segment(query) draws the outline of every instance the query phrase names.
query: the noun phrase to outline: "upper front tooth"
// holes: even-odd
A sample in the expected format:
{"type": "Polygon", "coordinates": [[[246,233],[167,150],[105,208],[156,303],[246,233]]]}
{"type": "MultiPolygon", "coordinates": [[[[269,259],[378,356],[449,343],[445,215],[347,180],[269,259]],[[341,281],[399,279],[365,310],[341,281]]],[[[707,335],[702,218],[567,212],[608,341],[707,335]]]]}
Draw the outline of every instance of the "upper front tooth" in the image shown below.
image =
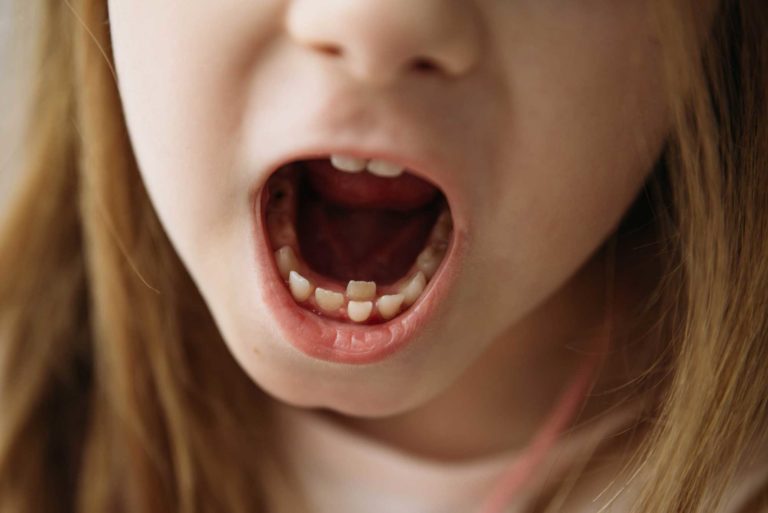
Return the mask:
{"type": "Polygon", "coordinates": [[[360,159],[341,155],[332,155],[330,160],[334,167],[339,170],[352,173],[356,173],[365,170],[368,161],[364,159],[360,159]]]}
{"type": "Polygon", "coordinates": [[[395,177],[399,176],[404,172],[404,168],[396,164],[382,160],[371,160],[367,166],[367,170],[372,174],[383,177],[395,177]]]}

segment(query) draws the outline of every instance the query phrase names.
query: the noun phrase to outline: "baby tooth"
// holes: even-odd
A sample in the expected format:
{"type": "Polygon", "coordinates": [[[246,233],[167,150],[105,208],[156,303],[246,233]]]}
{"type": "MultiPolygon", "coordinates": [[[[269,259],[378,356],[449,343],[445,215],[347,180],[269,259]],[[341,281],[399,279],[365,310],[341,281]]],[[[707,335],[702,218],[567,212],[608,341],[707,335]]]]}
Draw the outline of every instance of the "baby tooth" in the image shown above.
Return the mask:
{"type": "Polygon", "coordinates": [[[289,246],[283,246],[275,252],[275,257],[279,272],[284,279],[288,279],[291,272],[298,269],[298,260],[293,249],[289,246]]]}
{"type": "Polygon", "coordinates": [[[371,160],[367,166],[367,170],[372,174],[383,177],[395,177],[400,176],[404,172],[404,168],[395,164],[386,161],[378,160],[371,160]]]}
{"type": "Polygon", "coordinates": [[[426,286],[426,278],[423,272],[419,271],[408,283],[402,290],[401,292],[404,296],[404,306],[411,306],[420,296],[426,286]]]}
{"type": "Polygon", "coordinates": [[[376,282],[357,281],[351,280],[348,284],[346,292],[348,297],[350,300],[363,301],[370,300],[374,298],[376,294],[376,282]]]}
{"type": "Polygon", "coordinates": [[[405,299],[404,294],[395,294],[393,295],[385,295],[380,297],[376,303],[377,309],[383,318],[386,320],[393,318],[399,311],[405,299]]]}
{"type": "Polygon", "coordinates": [[[422,271],[427,278],[431,278],[435,273],[440,263],[441,258],[436,248],[428,246],[418,255],[416,263],[417,268],[422,271]]]}
{"type": "Polygon", "coordinates": [[[373,304],[371,301],[366,301],[362,302],[358,301],[349,301],[347,309],[348,315],[351,320],[355,322],[364,322],[369,318],[372,312],[373,304]]]}
{"type": "Polygon", "coordinates": [[[332,155],[330,160],[332,164],[336,169],[347,172],[354,173],[361,172],[366,168],[367,160],[339,155],[332,155]]]}
{"type": "Polygon", "coordinates": [[[344,298],[343,294],[318,287],[315,291],[315,298],[319,307],[324,311],[328,312],[332,312],[336,311],[344,305],[344,298]]]}
{"type": "Polygon", "coordinates": [[[289,284],[290,290],[294,298],[298,302],[304,302],[311,296],[313,287],[310,281],[305,278],[295,271],[291,271],[289,274],[289,284]]]}

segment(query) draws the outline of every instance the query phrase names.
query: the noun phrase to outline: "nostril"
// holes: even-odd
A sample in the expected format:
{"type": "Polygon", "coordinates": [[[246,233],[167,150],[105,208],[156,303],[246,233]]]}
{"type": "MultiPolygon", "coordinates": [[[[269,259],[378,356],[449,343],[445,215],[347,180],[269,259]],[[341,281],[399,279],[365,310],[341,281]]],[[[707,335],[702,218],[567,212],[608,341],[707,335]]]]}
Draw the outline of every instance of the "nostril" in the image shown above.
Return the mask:
{"type": "Polygon", "coordinates": [[[412,67],[415,71],[422,72],[433,72],[439,70],[440,66],[432,60],[428,58],[416,58],[413,62],[412,67]]]}
{"type": "Polygon", "coordinates": [[[331,56],[340,56],[344,53],[341,47],[337,45],[326,43],[321,43],[313,45],[315,50],[321,53],[331,56]]]}

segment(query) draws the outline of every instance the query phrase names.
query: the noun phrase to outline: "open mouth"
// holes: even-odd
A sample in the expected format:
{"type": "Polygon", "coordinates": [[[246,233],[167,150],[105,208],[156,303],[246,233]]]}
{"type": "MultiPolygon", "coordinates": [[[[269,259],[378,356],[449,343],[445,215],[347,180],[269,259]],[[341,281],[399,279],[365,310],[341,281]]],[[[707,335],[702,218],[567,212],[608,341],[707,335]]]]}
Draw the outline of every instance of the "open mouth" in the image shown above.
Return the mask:
{"type": "Polygon", "coordinates": [[[263,292],[262,299],[272,315],[283,339],[308,356],[336,363],[353,364],[376,363],[408,346],[428,327],[437,328],[439,306],[448,305],[446,299],[457,281],[468,246],[464,216],[456,217],[454,204],[461,209],[461,199],[446,173],[446,190],[430,178],[435,171],[419,168],[435,164],[414,162],[415,170],[382,159],[311,151],[307,156],[284,163],[252,195],[255,225],[255,255],[263,292]]]}
{"type": "Polygon", "coordinates": [[[451,213],[445,195],[438,187],[397,165],[381,160],[368,160],[335,155],[327,158],[296,161],[282,167],[269,178],[261,196],[262,219],[276,270],[284,287],[297,306],[324,320],[356,326],[372,326],[396,322],[418,303],[428,285],[438,272],[452,244],[453,228],[451,213]]]}

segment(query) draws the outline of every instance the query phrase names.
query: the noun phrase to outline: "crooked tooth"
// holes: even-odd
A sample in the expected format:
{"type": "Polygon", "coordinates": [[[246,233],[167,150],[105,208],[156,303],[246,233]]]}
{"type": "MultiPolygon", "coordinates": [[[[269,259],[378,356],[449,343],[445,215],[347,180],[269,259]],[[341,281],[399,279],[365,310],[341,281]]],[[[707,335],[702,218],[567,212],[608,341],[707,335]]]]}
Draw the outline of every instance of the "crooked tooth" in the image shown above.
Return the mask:
{"type": "Polygon", "coordinates": [[[411,306],[420,296],[426,286],[426,278],[423,272],[419,271],[413,277],[401,291],[404,297],[404,306],[411,306]]]}
{"type": "Polygon", "coordinates": [[[295,271],[291,271],[289,274],[289,287],[294,299],[298,302],[304,302],[311,296],[313,287],[311,282],[295,271]]]}
{"type": "Polygon", "coordinates": [[[333,312],[338,310],[344,305],[344,295],[341,293],[335,292],[318,287],[315,290],[315,298],[319,307],[326,312],[333,312]]]}
{"type": "Polygon", "coordinates": [[[356,173],[364,171],[368,162],[366,159],[360,159],[341,155],[331,155],[330,159],[333,166],[338,170],[351,173],[356,173]]]}
{"type": "Polygon", "coordinates": [[[298,268],[298,259],[292,247],[288,246],[283,246],[274,253],[278,269],[281,275],[285,279],[289,279],[291,271],[296,271],[298,268]]]}
{"type": "Polygon", "coordinates": [[[348,284],[346,291],[347,296],[350,300],[361,301],[372,300],[376,294],[376,282],[358,281],[351,280],[348,284]]]}
{"type": "Polygon", "coordinates": [[[377,300],[376,307],[380,314],[385,320],[389,320],[397,315],[405,299],[404,294],[387,295],[382,296],[377,300]]]}
{"type": "Polygon", "coordinates": [[[364,322],[370,317],[373,307],[373,303],[370,301],[350,301],[347,308],[347,312],[350,319],[355,322],[364,322]]]}
{"type": "Polygon", "coordinates": [[[373,174],[382,177],[395,177],[399,176],[404,172],[404,168],[393,163],[381,160],[371,160],[367,166],[367,170],[373,174]]]}
{"type": "Polygon", "coordinates": [[[424,273],[425,277],[431,279],[434,275],[444,255],[444,250],[440,251],[442,246],[437,246],[429,245],[418,255],[416,263],[417,268],[424,273]]]}

